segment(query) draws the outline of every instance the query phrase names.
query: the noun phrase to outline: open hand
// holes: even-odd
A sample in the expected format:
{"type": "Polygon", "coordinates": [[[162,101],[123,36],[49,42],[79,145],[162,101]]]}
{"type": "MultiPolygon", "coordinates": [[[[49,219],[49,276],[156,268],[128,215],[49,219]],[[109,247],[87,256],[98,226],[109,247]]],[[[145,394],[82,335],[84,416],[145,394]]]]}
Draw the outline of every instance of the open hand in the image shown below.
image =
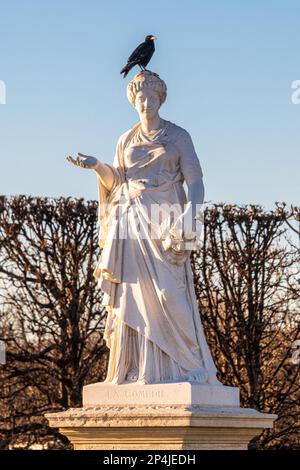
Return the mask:
{"type": "Polygon", "coordinates": [[[76,155],[76,159],[75,159],[70,155],[65,159],[76,166],[78,166],[82,168],[91,169],[95,169],[98,163],[98,161],[95,157],[82,154],[78,152],[76,155]]]}

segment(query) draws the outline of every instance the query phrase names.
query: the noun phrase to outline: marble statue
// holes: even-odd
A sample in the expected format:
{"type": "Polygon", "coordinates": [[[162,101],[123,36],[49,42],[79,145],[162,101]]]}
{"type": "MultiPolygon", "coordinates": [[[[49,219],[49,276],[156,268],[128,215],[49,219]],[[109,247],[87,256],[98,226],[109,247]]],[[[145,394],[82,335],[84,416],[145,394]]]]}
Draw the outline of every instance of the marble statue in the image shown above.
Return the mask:
{"type": "Polygon", "coordinates": [[[94,274],[99,287],[103,292],[103,304],[108,312],[104,335],[110,354],[107,375],[104,382],[114,384],[149,384],[187,381],[192,383],[212,385],[221,385],[216,377],[216,369],[204,335],[194,288],[190,257],[191,250],[199,240],[196,222],[200,220],[204,196],[203,173],[190,134],[182,127],[160,117],[159,112],[160,107],[166,99],[167,89],[165,82],[155,72],[143,71],[136,75],[127,87],[127,97],[138,113],[140,121],[118,138],[113,164],[102,163],[97,158],[78,153],[76,160],[69,156],[67,160],[80,167],[94,170],[97,176],[99,205],[98,213],[99,227],[99,244],[102,249],[94,274]],[[188,189],[187,195],[183,185],[185,181],[188,189]]]}
{"type": "Polygon", "coordinates": [[[191,250],[199,246],[203,222],[204,190],[202,169],[189,133],[180,126],[160,117],[159,110],[167,95],[166,83],[154,72],[143,70],[127,85],[127,96],[139,115],[140,121],[118,138],[113,164],[102,163],[97,158],[78,153],[76,159],[70,156],[66,159],[76,166],[94,170],[97,176],[98,196],[99,245],[102,249],[93,273],[103,294],[102,303],[108,313],[105,326],[104,338],[110,351],[107,374],[105,381],[84,385],[82,392],[82,407],[45,415],[51,425],[69,438],[76,450],[217,450],[246,450],[250,440],[265,428],[270,428],[277,416],[240,408],[239,388],[223,385],[216,379],[216,369],[204,335],[195,292],[190,258],[191,250]]]}

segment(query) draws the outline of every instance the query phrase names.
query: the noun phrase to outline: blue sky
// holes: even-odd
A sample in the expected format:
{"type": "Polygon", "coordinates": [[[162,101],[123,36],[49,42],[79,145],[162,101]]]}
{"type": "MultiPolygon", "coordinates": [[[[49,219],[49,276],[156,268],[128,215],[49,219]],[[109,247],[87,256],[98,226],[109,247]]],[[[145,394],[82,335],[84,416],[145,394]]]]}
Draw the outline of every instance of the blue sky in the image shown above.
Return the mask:
{"type": "Polygon", "coordinates": [[[104,162],[112,162],[117,138],[138,121],[138,115],[126,99],[126,85],[138,71],[138,66],[124,80],[119,72],[134,48],[149,34],[157,35],[156,51],[148,67],[159,74],[166,81],[168,88],[167,102],[161,107],[160,115],[185,128],[190,132],[203,169],[206,201],[243,204],[258,203],[268,209],[273,208],[275,200],[299,205],[300,150],[300,105],[291,103],[292,81],[300,79],[299,42],[300,28],[300,1],[254,0],[247,2],[228,0],[145,1],[57,0],[2,0],[0,5],[0,79],[5,82],[7,91],[6,104],[0,106],[0,193],[8,195],[23,194],[38,196],[69,196],[97,199],[96,177],[94,172],[73,167],[64,158],[69,154],[74,155],[77,151],[96,156],[104,162]]]}

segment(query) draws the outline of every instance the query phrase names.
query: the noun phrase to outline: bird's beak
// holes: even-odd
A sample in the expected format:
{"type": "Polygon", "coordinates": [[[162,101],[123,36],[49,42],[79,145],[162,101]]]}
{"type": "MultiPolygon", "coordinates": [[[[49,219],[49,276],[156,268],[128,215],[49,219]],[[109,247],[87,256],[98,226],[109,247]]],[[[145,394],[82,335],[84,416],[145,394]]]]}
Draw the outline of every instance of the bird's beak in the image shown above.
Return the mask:
{"type": "Polygon", "coordinates": [[[151,39],[153,40],[158,39],[154,36],[152,36],[151,39]]]}

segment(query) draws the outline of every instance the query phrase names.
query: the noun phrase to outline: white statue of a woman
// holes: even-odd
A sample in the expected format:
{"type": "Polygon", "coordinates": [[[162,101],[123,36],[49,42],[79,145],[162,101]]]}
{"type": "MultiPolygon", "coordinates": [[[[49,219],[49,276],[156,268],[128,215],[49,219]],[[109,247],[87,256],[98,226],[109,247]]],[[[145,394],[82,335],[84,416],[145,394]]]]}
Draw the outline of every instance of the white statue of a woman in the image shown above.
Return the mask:
{"type": "Polygon", "coordinates": [[[103,293],[103,304],[108,312],[104,336],[110,352],[106,382],[117,384],[134,382],[141,384],[187,381],[205,384],[219,384],[216,378],[216,370],[204,335],[197,304],[190,261],[190,249],[183,244],[196,229],[197,209],[203,203],[204,191],[202,170],[189,133],[181,127],[159,116],[159,108],[166,98],[166,84],[156,73],[144,71],[137,74],[127,87],[128,99],[138,112],[140,120],[134,127],[123,134],[118,141],[113,165],[102,163],[93,157],[78,154],[77,159],[68,156],[69,161],[84,168],[95,169],[98,180],[99,210],[98,214],[100,227],[99,241],[102,251],[94,274],[103,293]],[[187,206],[192,216],[192,226],[186,225],[180,233],[180,238],[176,238],[176,224],[187,206]],[[163,229],[171,219],[166,209],[171,206],[181,207],[178,216],[169,227],[168,237],[163,229]],[[163,208],[164,220],[150,218],[153,207],[163,208]],[[183,187],[184,180],[188,188],[188,196],[183,187]]]}

